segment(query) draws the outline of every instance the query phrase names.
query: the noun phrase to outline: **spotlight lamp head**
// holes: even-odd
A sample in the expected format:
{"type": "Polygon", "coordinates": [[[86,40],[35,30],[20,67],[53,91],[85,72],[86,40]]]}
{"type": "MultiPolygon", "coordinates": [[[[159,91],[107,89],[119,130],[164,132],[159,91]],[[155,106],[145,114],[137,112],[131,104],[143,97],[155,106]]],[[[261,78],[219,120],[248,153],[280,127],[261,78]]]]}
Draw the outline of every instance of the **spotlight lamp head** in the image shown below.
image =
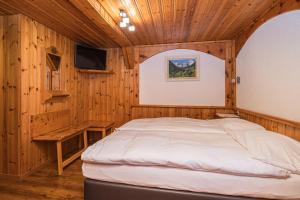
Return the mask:
{"type": "Polygon", "coordinates": [[[122,17],[126,17],[127,15],[125,11],[124,10],[120,10],[120,16],[122,17]]]}
{"type": "Polygon", "coordinates": [[[122,20],[123,22],[129,24],[130,21],[129,17],[124,17],[122,20]]]}
{"type": "Polygon", "coordinates": [[[127,27],[127,23],[124,23],[122,20],[119,24],[120,27],[122,28],[126,28],[127,27]]]}
{"type": "Polygon", "coordinates": [[[132,32],[135,31],[135,26],[134,25],[130,25],[128,28],[128,30],[132,32]]]}

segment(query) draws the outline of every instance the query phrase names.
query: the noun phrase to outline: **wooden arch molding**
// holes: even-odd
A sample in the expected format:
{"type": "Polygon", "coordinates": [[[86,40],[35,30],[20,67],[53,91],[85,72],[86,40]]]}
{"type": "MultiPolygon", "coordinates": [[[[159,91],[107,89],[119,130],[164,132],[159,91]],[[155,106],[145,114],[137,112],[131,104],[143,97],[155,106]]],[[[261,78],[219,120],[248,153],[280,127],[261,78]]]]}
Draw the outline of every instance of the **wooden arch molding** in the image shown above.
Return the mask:
{"type": "Polygon", "coordinates": [[[237,55],[248,39],[261,25],[272,18],[284,13],[291,11],[300,9],[300,0],[278,0],[275,5],[274,5],[264,13],[257,18],[253,20],[252,24],[249,25],[247,29],[245,29],[238,34],[235,38],[236,44],[236,55],[237,55]]]}
{"type": "Polygon", "coordinates": [[[226,58],[226,41],[214,41],[212,42],[203,42],[183,43],[168,44],[152,45],[138,46],[139,52],[139,63],[141,63],[153,56],[166,51],[178,49],[184,49],[200,51],[217,57],[223,60],[227,59],[226,58]]]}

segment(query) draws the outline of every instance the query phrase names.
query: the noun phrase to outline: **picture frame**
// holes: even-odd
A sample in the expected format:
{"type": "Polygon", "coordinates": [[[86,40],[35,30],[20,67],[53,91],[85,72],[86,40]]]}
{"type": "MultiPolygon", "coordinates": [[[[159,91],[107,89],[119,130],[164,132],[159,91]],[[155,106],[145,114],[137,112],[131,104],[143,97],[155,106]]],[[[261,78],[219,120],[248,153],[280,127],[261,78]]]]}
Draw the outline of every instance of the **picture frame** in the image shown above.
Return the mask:
{"type": "Polygon", "coordinates": [[[165,66],[166,80],[169,81],[192,81],[199,80],[200,74],[200,68],[199,63],[200,59],[199,56],[177,56],[175,57],[166,57],[165,60],[165,66]]]}

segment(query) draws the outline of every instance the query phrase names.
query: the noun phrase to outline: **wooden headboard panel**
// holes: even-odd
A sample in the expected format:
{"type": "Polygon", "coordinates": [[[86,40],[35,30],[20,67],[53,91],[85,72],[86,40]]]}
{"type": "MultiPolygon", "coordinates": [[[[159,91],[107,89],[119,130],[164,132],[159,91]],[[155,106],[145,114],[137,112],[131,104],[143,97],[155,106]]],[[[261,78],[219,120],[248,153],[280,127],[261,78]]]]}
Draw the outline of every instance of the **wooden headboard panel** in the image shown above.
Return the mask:
{"type": "Polygon", "coordinates": [[[131,119],[147,118],[160,117],[187,117],[199,119],[211,119],[215,118],[217,112],[226,113],[234,113],[234,110],[231,108],[222,107],[208,106],[174,106],[152,105],[138,105],[136,106],[132,106],[131,115],[131,119]]]}
{"type": "Polygon", "coordinates": [[[30,127],[31,137],[33,137],[47,133],[61,129],[67,128],[71,126],[71,123],[70,110],[63,110],[61,111],[53,112],[49,112],[36,115],[32,115],[30,121],[30,127]]]}
{"type": "Polygon", "coordinates": [[[242,109],[237,109],[238,112],[239,110],[240,116],[241,118],[261,125],[265,127],[268,130],[280,133],[287,136],[299,141],[300,141],[300,123],[287,120],[267,115],[254,112],[242,109]]]}

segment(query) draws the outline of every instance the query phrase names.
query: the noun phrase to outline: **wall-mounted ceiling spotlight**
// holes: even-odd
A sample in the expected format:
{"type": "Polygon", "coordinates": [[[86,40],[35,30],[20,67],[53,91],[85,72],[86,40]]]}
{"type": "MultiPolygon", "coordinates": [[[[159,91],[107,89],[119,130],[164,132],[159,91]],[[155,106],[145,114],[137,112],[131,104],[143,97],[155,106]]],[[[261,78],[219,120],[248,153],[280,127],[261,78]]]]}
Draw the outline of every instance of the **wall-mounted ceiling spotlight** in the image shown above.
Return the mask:
{"type": "Polygon", "coordinates": [[[122,20],[122,22],[129,24],[130,20],[129,17],[124,17],[122,20]]]}
{"type": "Polygon", "coordinates": [[[128,30],[132,32],[135,31],[135,26],[133,25],[129,25],[128,30]]]}
{"type": "Polygon", "coordinates": [[[122,28],[126,28],[127,27],[127,23],[123,22],[122,20],[119,24],[120,27],[122,28]]]}
{"type": "Polygon", "coordinates": [[[120,10],[121,22],[120,20],[119,26],[122,28],[126,28],[128,25],[128,30],[131,32],[135,31],[135,26],[130,23],[130,20],[127,14],[124,10],[120,10]]]}
{"type": "Polygon", "coordinates": [[[125,11],[124,10],[120,10],[120,16],[122,17],[126,17],[127,15],[125,11]]]}

